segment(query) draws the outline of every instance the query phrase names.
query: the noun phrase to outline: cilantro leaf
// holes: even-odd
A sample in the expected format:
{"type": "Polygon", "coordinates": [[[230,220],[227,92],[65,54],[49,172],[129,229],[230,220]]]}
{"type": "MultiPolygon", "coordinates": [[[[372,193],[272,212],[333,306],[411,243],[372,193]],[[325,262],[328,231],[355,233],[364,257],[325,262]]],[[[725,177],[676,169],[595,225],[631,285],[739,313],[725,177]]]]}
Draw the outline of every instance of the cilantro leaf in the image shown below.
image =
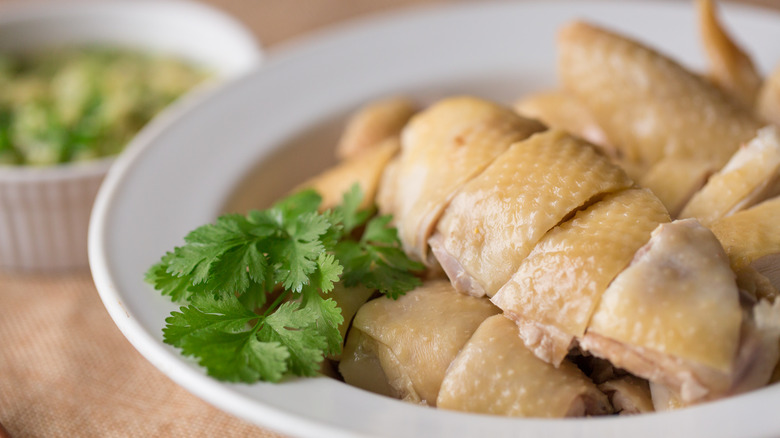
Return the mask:
{"type": "Polygon", "coordinates": [[[174,312],[166,320],[167,324],[163,331],[165,342],[182,349],[184,355],[197,357],[199,364],[205,367],[210,375],[223,380],[232,381],[254,382],[260,379],[268,381],[279,381],[287,370],[287,362],[291,353],[279,342],[261,340],[257,334],[257,326],[251,327],[250,322],[260,316],[245,308],[232,294],[226,293],[217,298],[207,295],[195,298],[190,306],[182,307],[179,312],[174,312]]]}
{"type": "Polygon", "coordinates": [[[267,317],[258,333],[258,337],[261,341],[283,345],[289,353],[287,363],[290,371],[297,375],[308,376],[315,376],[319,368],[319,364],[324,358],[323,352],[328,342],[316,329],[317,314],[310,308],[300,307],[298,303],[288,301],[280,305],[278,309],[267,317]]]}
{"type": "Polygon", "coordinates": [[[284,222],[288,222],[298,216],[308,213],[316,213],[322,201],[322,197],[314,190],[309,189],[300,191],[277,202],[272,208],[272,210],[280,213],[284,222]]]}
{"type": "Polygon", "coordinates": [[[258,242],[248,241],[243,245],[236,246],[224,252],[212,268],[209,277],[209,287],[217,291],[235,291],[244,292],[249,288],[251,282],[262,284],[267,282],[266,260],[258,247],[258,242]]]}
{"type": "Polygon", "coordinates": [[[222,216],[213,223],[199,227],[185,237],[185,244],[167,253],[147,271],[145,279],[164,295],[188,304],[171,314],[163,331],[165,342],[181,349],[184,355],[194,357],[215,378],[230,381],[253,382],[258,380],[278,381],[288,374],[307,376],[316,374],[325,355],[339,353],[344,342],[339,328],[344,322],[338,303],[326,295],[341,281],[347,286],[360,285],[379,290],[394,298],[421,283],[412,271],[423,269],[421,265],[408,259],[403,252],[395,229],[389,226],[390,216],[371,219],[374,209],[361,210],[362,194],[357,184],[344,195],[342,205],[328,211],[318,212],[322,199],[315,191],[303,191],[282,200],[269,209],[251,211],[246,215],[231,214],[222,216]],[[274,297],[273,303],[267,304],[269,296],[274,297]]]}
{"type": "Polygon", "coordinates": [[[310,284],[316,288],[321,290],[326,293],[334,289],[334,284],[338,282],[343,271],[343,267],[338,262],[333,254],[321,253],[316,262],[317,264],[317,269],[316,274],[312,275],[310,284]]]}
{"type": "Polygon", "coordinates": [[[248,309],[257,309],[261,307],[266,303],[268,296],[268,292],[271,292],[265,286],[252,281],[246,291],[238,296],[238,300],[248,309]]]}
{"type": "Polygon", "coordinates": [[[257,317],[256,313],[246,308],[231,294],[224,293],[217,297],[209,295],[193,296],[191,305],[180,308],[178,312],[174,312],[166,320],[167,325],[163,332],[165,342],[177,347],[186,348],[187,343],[193,339],[209,336],[215,331],[224,331],[233,333],[247,330],[249,321],[257,317]]]}
{"type": "Polygon", "coordinates": [[[180,302],[188,299],[191,293],[190,288],[191,285],[187,277],[178,277],[168,272],[167,264],[163,261],[152,266],[145,274],[145,281],[150,284],[163,295],[170,296],[173,301],[180,302]]]}
{"type": "Polygon", "coordinates": [[[210,224],[199,227],[185,237],[186,246],[176,248],[167,261],[169,265],[169,272],[178,276],[191,275],[192,284],[198,284],[208,281],[210,275],[215,269],[219,270],[224,269],[220,262],[223,255],[233,248],[250,245],[256,237],[248,233],[252,226],[243,215],[229,214],[218,218],[215,224],[210,224]]]}
{"type": "Polygon", "coordinates": [[[284,288],[298,293],[304,285],[308,283],[308,278],[316,269],[318,256],[326,250],[319,238],[329,227],[329,222],[324,218],[316,213],[305,213],[291,221],[286,227],[287,236],[270,243],[268,250],[276,261],[276,268],[277,274],[274,281],[282,284],[284,288]]]}
{"type": "Polygon", "coordinates": [[[422,271],[423,265],[408,258],[401,248],[396,229],[388,226],[391,216],[380,216],[369,221],[359,242],[347,240],[338,243],[335,249],[336,257],[344,266],[344,272],[342,280],[346,286],[354,286],[360,284],[366,287],[376,289],[395,300],[405,292],[422,284],[420,279],[414,275],[412,271],[422,271]]]}
{"type": "Polygon", "coordinates": [[[260,230],[242,215],[226,215],[217,219],[216,223],[202,226],[185,236],[186,245],[176,248],[164,256],[160,262],[147,271],[146,279],[165,295],[169,295],[175,301],[184,301],[193,293],[204,288],[195,286],[208,284],[207,289],[216,292],[242,292],[249,288],[251,282],[262,284],[271,282],[265,257],[259,250],[258,244],[271,233],[268,229],[260,230]]]}
{"type": "Polygon", "coordinates": [[[343,195],[342,202],[335,210],[340,217],[343,227],[343,233],[348,234],[358,227],[364,224],[373,213],[373,209],[361,210],[359,209],[362,202],[363,195],[359,185],[356,183],[351,186],[350,190],[343,195]]]}
{"type": "Polygon", "coordinates": [[[373,244],[381,244],[400,248],[401,244],[397,233],[397,229],[388,225],[392,219],[392,215],[382,215],[369,221],[361,238],[361,242],[369,242],[373,244]]]}
{"type": "Polygon", "coordinates": [[[330,298],[326,299],[315,292],[305,298],[304,307],[310,309],[316,316],[315,330],[325,339],[327,348],[325,350],[325,354],[340,354],[343,341],[339,328],[344,320],[337,302],[330,298]]]}

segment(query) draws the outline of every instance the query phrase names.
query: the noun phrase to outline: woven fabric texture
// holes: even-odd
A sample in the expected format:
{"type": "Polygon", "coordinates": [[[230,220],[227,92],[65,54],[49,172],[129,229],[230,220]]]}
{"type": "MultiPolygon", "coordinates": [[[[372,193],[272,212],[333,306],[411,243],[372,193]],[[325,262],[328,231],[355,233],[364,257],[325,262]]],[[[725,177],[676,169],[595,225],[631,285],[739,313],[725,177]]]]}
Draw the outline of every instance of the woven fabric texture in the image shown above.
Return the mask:
{"type": "Polygon", "coordinates": [[[147,362],[129,343],[114,325],[102,304],[89,274],[83,273],[43,276],[0,274],[0,421],[12,438],[35,437],[209,437],[219,436],[240,437],[276,437],[280,436],[258,428],[219,410],[185,391],[147,362]]]}

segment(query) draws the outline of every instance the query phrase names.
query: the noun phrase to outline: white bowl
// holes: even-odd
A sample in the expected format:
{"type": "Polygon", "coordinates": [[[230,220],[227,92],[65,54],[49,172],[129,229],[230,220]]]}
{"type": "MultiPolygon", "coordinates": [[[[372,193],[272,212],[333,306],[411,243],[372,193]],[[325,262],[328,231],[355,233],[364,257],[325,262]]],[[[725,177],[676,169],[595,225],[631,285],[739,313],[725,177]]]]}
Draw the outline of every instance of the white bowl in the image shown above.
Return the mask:
{"type": "MultiPolygon", "coordinates": [[[[463,4],[403,12],[362,21],[311,38],[272,56],[263,69],[224,88],[197,108],[167,126],[142,133],[111,170],[96,201],[90,232],[90,260],[93,276],[106,308],[129,341],[153,364],[185,388],[218,407],[250,421],[292,435],[316,437],[513,437],[520,436],[635,437],[747,437],[780,436],[780,386],[773,386],[741,396],[673,412],[637,416],[556,420],[516,419],[451,412],[412,405],[370,393],[328,378],[292,379],[279,384],[227,384],[208,377],[200,367],[161,341],[165,317],[178,307],[143,282],[143,273],[166,251],[182,243],[184,234],[230,208],[265,204],[329,162],[344,114],[371,99],[401,92],[427,100],[456,93],[470,93],[509,102],[524,93],[555,84],[554,35],[560,24],[580,16],[608,25],[645,40],[696,67],[702,64],[691,3],[663,2],[539,2],[463,4]]],[[[726,7],[727,22],[765,69],[780,59],[780,15],[750,8],[726,7]]]]}
{"type": "MultiPolygon", "coordinates": [[[[96,2],[7,4],[0,8],[0,52],[17,52],[94,44],[130,48],[170,55],[189,60],[213,72],[215,78],[189,92],[155,119],[156,124],[164,124],[194,104],[220,83],[238,76],[255,67],[261,59],[261,53],[253,37],[241,24],[215,9],[191,2],[155,1],[111,2],[96,2]]],[[[23,270],[51,270],[87,267],[87,233],[90,211],[99,186],[114,158],[107,158],[92,162],[68,164],[42,168],[0,166],[0,268],[23,270]]]]}

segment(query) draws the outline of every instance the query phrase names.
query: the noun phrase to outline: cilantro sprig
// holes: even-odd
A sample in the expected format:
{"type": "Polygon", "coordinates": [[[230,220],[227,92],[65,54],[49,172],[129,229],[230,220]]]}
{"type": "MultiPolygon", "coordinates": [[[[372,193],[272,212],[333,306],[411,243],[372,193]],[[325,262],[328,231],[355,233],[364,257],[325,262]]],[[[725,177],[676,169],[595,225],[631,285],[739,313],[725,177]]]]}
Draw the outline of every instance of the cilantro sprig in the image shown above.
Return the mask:
{"type": "Polygon", "coordinates": [[[389,226],[390,216],[373,217],[373,211],[358,209],[363,196],[356,184],[344,195],[342,205],[322,213],[318,212],[322,198],[314,191],[303,191],[282,200],[269,209],[251,211],[246,215],[230,214],[222,216],[214,223],[199,227],[185,237],[185,244],[164,255],[146,274],[146,281],[161,293],[184,305],[168,317],[163,332],[165,342],[181,349],[184,355],[194,357],[213,377],[228,381],[254,382],[259,380],[277,382],[287,375],[314,376],[326,355],[339,353],[344,342],[338,329],[343,320],[341,310],[333,299],[325,297],[340,280],[348,287],[361,285],[396,298],[421,283],[413,273],[422,269],[422,265],[407,258],[401,247],[396,230],[389,226]]]}

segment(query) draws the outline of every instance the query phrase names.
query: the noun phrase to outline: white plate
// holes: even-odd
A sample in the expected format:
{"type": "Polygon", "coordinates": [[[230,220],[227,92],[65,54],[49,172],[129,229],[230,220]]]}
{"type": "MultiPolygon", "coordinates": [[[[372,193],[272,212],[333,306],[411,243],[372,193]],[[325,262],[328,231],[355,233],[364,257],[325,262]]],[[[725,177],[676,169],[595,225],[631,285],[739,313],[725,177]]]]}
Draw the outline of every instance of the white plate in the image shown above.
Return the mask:
{"type": "MultiPolygon", "coordinates": [[[[142,281],[145,270],[195,226],[211,221],[230,203],[266,203],[307,175],[326,165],[342,114],[375,97],[401,92],[429,99],[457,93],[471,93],[508,102],[526,92],[555,84],[554,34],[559,25],[575,17],[585,17],[630,33],[697,67],[703,64],[690,3],[609,3],[580,1],[571,3],[486,3],[413,10],[358,22],[297,43],[273,55],[263,70],[232,84],[164,128],[146,130],[118,160],[102,188],[94,210],[90,232],[90,260],[95,281],[105,305],[122,332],[145,357],[176,382],[217,407],[258,424],[293,435],[317,437],[342,436],[409,437],[513,436],[644,437],[755,437],[780,435],[780,385],[746,395],[675,412],[626,418],[547,420],[513,419],[457,413],[421,407],[374,395],[327,378],[291,380],[280,384],[226,384],[207,377],[203,370],[160,341],[165,317],[176,307],[142,281]],[[233,196],[253,169],[262,173],[250,181],[252,196],[233,196]]],[[[726,21],[766,70],[780,59],[780,16],[773,12],[725,7],[726,21]]]]}

